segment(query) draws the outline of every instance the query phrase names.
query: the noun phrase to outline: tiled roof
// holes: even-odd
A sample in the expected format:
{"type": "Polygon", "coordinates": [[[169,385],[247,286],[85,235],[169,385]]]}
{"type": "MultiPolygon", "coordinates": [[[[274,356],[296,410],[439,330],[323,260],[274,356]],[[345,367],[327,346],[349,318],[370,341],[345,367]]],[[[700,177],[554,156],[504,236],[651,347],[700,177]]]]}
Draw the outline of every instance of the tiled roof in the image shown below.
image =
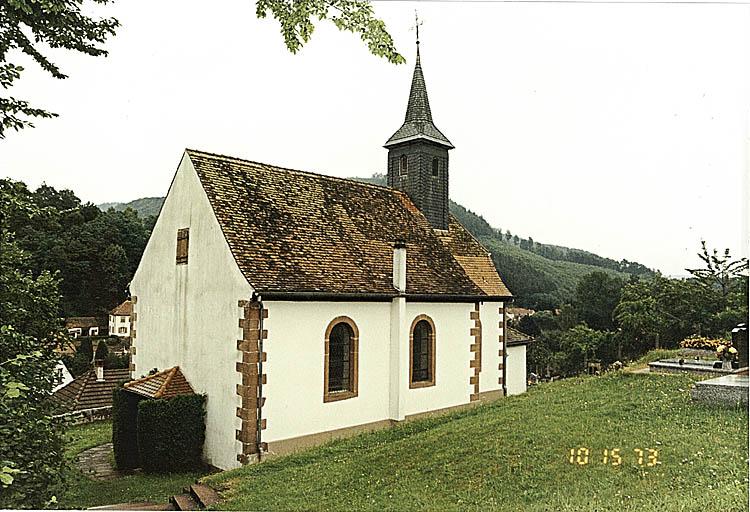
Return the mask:
{"type": "Polygon", "coordinates": [[[58,390],[52,396],[66,412],[71,412],[112,405],[112,396],[114,388],[121,382],[130,378],[128,369],[104,369],[104,381],[97,382],[95,369],[92,369],[58,390]]]}
{"type": "Polygon", "coordinates": [[[132,316],[133,306],[132,301],[128,299],[119,305],[110,312],[111,315],[120,316],[132,316]]]}
{"type": "Polygon", "coordinates": [[[124,385],[124,388],[134,393],[151,398],[168,398],[179,395],[194,394],[194,391],[182,373],[178,366],[176,366],[167,370],[132,381],[124,385]]]}
{"type": "Polygon", "coordinates": [[[509,346],[527,344],[533,341],[533,337],[515,329],[511,327],[507,327],[507,337],[506,341],[509,346]]]}
{"type": "Polygon", "coordinates": [[[402,142],[415,139],[426,138],[449,148],[454,147],[448,139],[438,130],[433,121],[420,60],[419,50],[417,49],[416,61],[404,124],[389,139],[385,144],[386,148],[402,142]]]}
{"type": "Polygon", "coordinates": [[[486,250],[453,218],[448,232],[436,232],[406,194],[391,188],[283,168],[191,150],[187,151],[239,268],[256,292],[268,294],[298,293],[342,295],[346,294],[392,296],[396,293],[392,283],[393,244],[396,239],[406,240],[407,248],[407,294],[473,297],[510,296],[494,268],[486,250]]]}
{"type": "Polygon", "coordinates": [[[94,317],[69,317],[65,319],[65,329],[71,329],[76,328],[87,329],[91,327],[104,327],[108,325],[108,321],[104,318],[94,317]]]}

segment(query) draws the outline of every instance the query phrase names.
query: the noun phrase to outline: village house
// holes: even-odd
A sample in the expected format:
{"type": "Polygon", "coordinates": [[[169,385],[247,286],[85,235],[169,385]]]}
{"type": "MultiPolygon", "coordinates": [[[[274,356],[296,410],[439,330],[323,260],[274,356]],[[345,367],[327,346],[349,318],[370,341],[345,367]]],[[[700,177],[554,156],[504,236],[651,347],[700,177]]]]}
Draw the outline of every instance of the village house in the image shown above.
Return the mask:
{"type": "Polygon", "coordinates": [[[131,327],[131,317],[133,309],[132,302],[129,298],[117,306],[117,307],[110,311],[109,318],[109,336],[130,337],[131,327]]]}
{"type": "Polygon", "coordinates": [[[260,453],[282,453],[348,433],[390,425],[431,412],[464,406],[477,401],[526,391],[525,343],[506,348],[506,305],[512,298],[487,252],[448,212],[449,141],[433,122],[418,51],[404,123],[386,143],[388,186],[379,186],[193,150],[184,153],[130,288],[132,296],[131,378],[177,367],[195,392],[207,394],[205,461],[224,470],[258,459],[260,453]]]}
{"type": "Polygon", "coordinates": [[[74,338],[77,338],[83,336],[99,336],[100,334],[104,334],[106,322],[102,317],[69,317],[65,319],[65,328],[68,334],[74,338]]]}

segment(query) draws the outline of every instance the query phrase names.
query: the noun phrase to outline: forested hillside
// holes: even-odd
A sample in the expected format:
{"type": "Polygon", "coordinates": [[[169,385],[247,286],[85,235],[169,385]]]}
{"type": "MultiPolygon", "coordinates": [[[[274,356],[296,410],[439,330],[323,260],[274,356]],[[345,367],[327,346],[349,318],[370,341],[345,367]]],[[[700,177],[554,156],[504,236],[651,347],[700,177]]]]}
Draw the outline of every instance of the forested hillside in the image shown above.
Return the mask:
{"type": "MultiPolygon", "coordinates": [[[[630,275],[646,276],[653,275],[653,271],[638,263],[624,260],[618,262],[583,250],[539,243],[530,238],[524,238],[491,226],[485,219],[451,200],[450,211],[490,252],[503,278],[516,298],[516,305],[538,309],[552,309],[570,301],[581,278],[594,271],[601,271],[625,279],[630,275]]],[[[130,207],[144,217],[157,214],[164,198],[153,197],[139,199],[126,203],[106,203],[98,206],[103,210],[110,208],[120,212],[130,207]]],[[[368,178],[353,178],[359,181],[385,186],[385,175],[376,173],[368,178]]]]}

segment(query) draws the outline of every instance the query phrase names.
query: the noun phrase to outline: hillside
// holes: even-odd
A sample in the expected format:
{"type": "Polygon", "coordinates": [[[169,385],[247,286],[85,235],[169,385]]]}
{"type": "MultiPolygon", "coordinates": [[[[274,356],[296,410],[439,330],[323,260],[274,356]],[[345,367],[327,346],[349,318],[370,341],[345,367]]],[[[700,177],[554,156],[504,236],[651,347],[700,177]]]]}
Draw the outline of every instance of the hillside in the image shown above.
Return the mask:
{"type": "Polygon", "coordinates": [[[461,412],[401,424],[393,428],[338,441],[305,452],[205,477],[205,482],[219,489],[225,501],[218,506],[223,510],[459,510],[550,511],[678,511],[747,510],[748,481],[747,450],[748,417],[745,409],[700,406],[691,402],[688,393],[694,378],[686,375],[641,375],[618,372],[599,377],[576,378],[538,385],[525,394],[506,398],[461,412]]]}
{"type": "Polygon", "coordinates": [[[131,208],[137,212],[141,218],[158,215],[159,211],[164,200],[164,197],[147,197],[134,200],[127,203],[105,203],[97,205],[100,210],[105,211],[111,208],[117,211],[123,211],[128,208],[131,208]]]}
{"type": "MultiPolygon", "coordinates": [[[[625,260],[618,261],[602,257],[587,251],[535,242],[530,238],[519,237],[508,232],[503,232],[489,225],[485,219],[451,200],[450,211],[490,252],[496,265],[509,288],[516,298],[516,305],[538,309],[551,309],[571,300],[580,278],[594,271],[602,271],[626,279],[631,275],[644,276],[653,275],[653,271],[638,263],[625,260]]],[[[164,198],[153,197],[139,199],[126,203],[107,203],[99,205],[100,209],[112,208],[118,211],[131,208],[137,211],[141,217],[158,214],[164,198]]],[[[385,186],[385,176],[377,173],[369,178],[353,178],[359,181],[385,186]]]]}

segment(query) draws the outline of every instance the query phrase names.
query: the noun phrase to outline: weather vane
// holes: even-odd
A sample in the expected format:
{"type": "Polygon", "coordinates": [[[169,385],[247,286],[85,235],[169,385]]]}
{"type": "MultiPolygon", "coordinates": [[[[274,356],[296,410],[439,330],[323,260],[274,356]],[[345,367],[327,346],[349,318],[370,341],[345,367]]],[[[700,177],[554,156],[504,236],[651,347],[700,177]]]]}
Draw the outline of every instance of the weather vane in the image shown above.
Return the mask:
{"type": "Polygon", "coordinates": [[[420,44],[419,37],[419,26],[423,24],[423,22],[420,22],[418,17],[418,13],[416,9],[415,10],[415,24],[414,28],[416,31],[416,44],[418,45],[420,44]]]}

